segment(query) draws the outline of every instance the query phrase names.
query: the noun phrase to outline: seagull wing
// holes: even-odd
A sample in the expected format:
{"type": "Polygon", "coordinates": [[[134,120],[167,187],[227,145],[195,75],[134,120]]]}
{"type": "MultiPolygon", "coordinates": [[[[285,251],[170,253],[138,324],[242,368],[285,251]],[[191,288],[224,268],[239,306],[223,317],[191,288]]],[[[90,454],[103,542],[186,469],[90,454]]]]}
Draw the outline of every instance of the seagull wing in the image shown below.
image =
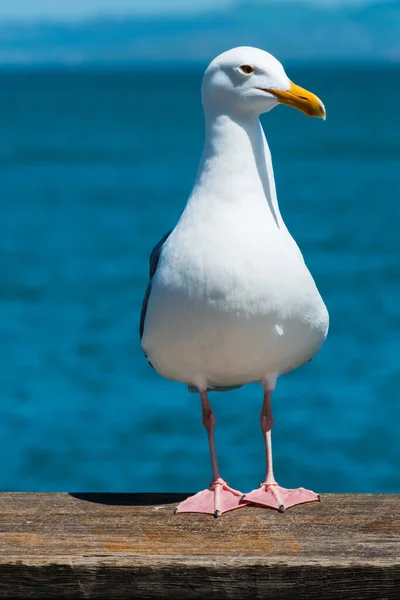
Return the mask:
{"type": "Polygon", "coordinates": [[[140,335],[140,339],[142,339],[143,334],[146,315],[148,303],[150,297],[152,284],[152,280],[156,272],[160,257],[163,245],[168,238],[172,231],[169,231],[164,235],[154,247],[151,252],[149,262],[149,282],[146,289],[142,305],[140,320],[140,325],[139,329],[140,335]]]}

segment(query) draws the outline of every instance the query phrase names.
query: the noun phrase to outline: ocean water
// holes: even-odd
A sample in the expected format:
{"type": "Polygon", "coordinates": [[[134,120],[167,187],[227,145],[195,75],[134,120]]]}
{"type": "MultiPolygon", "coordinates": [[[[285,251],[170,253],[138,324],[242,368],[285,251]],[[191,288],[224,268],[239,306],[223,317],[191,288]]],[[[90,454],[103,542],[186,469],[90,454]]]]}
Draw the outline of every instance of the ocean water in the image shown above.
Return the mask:
{"type": "MultiPolygon", "coordinates": [[[[0,170],[1,208],[0,231],[0,413],[1,489],[19,491],[184,491],[200,489],[209,483],[210,471],[206,434],[201,426],[200,401],[181,384],[168,382],[151,369],[142,355],[138,335],[138,320],[148,272],[148,256],[153,244],[178,220],[193,183],[203,142],[203,120],[199,93],[202,71],[163,67],[159,72],[147,66],[141,71],[3,71],[0,75],[0,170]]],[[[331,329],[324,347],[311,363],[280,379],[274,397],[275,426],[273,434],[276,477],[282,485],[309,487],[320,492],[400,492],[400,122],[398,118],[399,70],[394,67],[345,68],[324,66],[288,69],[293,81],[316,92],[326,103],[328,117],[325,123],[283,106],[262,118],[272,152],[280,204],[286,223],[299,244],[331,315],[331,329]]],[[[264,451],[259,425],[262,391],[257,384],[236,391],[210,395],[217,417],[217,447],[223,476],[244,492],[256,487],[264,474],[264,451]]]]}

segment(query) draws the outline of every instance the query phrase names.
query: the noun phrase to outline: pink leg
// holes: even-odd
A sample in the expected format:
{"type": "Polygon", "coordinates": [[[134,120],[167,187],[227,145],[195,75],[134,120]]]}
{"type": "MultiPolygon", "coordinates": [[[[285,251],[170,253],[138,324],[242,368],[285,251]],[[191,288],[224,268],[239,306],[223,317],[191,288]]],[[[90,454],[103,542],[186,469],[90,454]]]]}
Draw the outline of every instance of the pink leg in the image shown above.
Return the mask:
{"type": "Polygon", "coordinates": [[[282,512],[287,508],[299,504],[321,500],[319,496],[313,492],[304,488],[292,489],[283,488],[277,484],[273,472],[272,447],[271,432],[273,425],[273,421],[271,401],[271,391],[265,389],[264,400],[261,415],[261,426],[264,437],[266,454],[266,478],[259,488],[244,496],[245,500],[268,507],[275,508],[282,512]]]}
{"type": "Polygon", "coordinates": [[[213,412],[206,392],[201,392],[202,412],[202,422],[207,431],[212,467],[212,481],[208,489],[202,491],[188,498],[177,506],[174,512],[177,513],[183,512],[202,513],[212,514],[217,517],[226,512],[245,506],[248,502],[241,500],[243,493],[229,487],[226,481],[221,478],[218,466],[215,445],[214,431],[215,425],[215,416],[213,412]]]}

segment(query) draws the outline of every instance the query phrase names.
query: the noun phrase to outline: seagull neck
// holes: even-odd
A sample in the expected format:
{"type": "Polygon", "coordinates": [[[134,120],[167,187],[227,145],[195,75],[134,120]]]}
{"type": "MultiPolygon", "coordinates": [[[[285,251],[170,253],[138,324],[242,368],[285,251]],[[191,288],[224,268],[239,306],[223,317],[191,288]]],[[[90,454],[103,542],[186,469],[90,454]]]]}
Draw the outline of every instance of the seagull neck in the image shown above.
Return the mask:
{"type": "Polygon", "coordinates": [[[197,196],[196,191],[207,189],[207,197],[231,203],[261,203],[265,207],[266,201],[278,228],[282,221],[277,201],[273,171],[270,151],[260,122],[257,116],[243,118],[214,113],[206,111],[205,123],[206,133],[205,145],[199,168],[195,185],[192,196],[197,196]]]}

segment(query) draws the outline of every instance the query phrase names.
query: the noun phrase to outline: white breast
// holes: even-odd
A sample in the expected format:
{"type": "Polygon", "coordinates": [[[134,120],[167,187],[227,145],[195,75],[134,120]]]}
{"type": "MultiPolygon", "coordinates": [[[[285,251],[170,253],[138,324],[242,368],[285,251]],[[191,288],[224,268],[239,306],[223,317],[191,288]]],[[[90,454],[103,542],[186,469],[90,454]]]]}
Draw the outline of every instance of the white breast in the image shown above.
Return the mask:
{"type": "Polygon", "coordinates": [[[201,231],[186,226],[183,231],[177,229],[167,242],[154,280],[147,313],[145,330],[142,343],[151,363],[165,377],[189,384],[205,379],[208,386],[226,386],[258,381],[267,376],[287,372],[312,358],[325,339],[328,328],[328,313],[311,276],[294,242],[288,243],[287,233],[276,228],[266,231],[264,219],[253,224],[251,241],[244,242],[247,238],[244,230],[250,225],[245,222],[230,229],[231,223],[225,223],[230,235],[216,235],[217,230],[205,222],[201,231]]]}

